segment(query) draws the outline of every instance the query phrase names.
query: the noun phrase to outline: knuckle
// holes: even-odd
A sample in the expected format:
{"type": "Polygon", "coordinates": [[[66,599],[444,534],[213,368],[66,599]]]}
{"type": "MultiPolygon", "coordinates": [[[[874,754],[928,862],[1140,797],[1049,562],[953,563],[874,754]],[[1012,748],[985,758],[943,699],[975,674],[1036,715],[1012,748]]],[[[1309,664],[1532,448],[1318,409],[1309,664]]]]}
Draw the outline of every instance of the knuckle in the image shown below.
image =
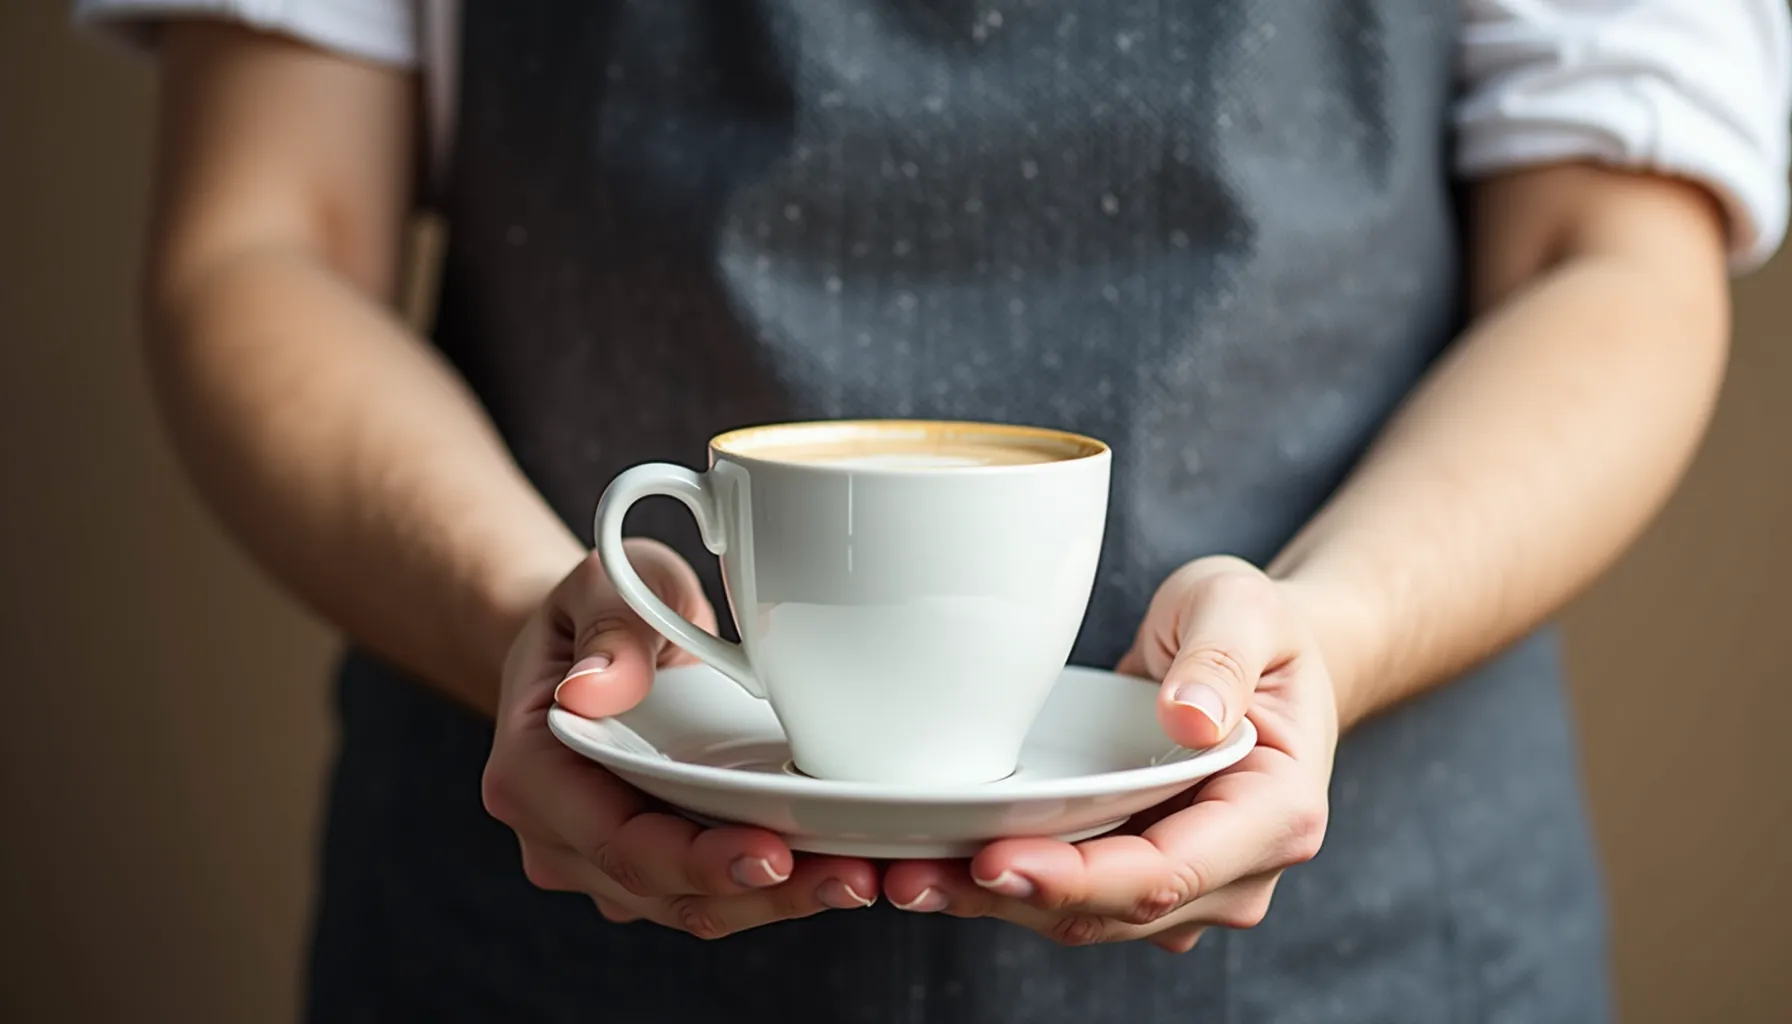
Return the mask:
{"type": "Polygon", "coordinates": [[[823,908],[813,891],[801,889],[784,884],[767,891],[768,903],[776,919],[789,919],[810,916],[823,908]]]}
{"type": "Polygon", "coordinates": [[[1155,922],[1184,905],[1193,895],[1185,876],[1178,873],[1149,890],[1136,901],[1122,917],[1128,924],[1147,925],[1155,922]]]}
{"type": "Polygon", "coordinates": [[[621,609],[608,609],[591,617],[579,625],[574,636],[574,649],[578,652],[585,652],[596,646],[600,638],[616,634],[629,634],[637,623],[631,613],[621,609]]]}
{"type": "Polygon", "coordinates": [[[488,764],[481,778],[481,795],[484,808],[491,817],[508,825],[515,825],[519,817],[519,804],[514,794],[513,787],[506,774],[499,765],[494,762],[488,764]]]}
{"type": "Polygon", "coordinates": [[[616,849],[613,843],[604,840],[591,848],[583,855],[601,872],[627,891],[636,895],[650,895],[639,871],[633,861],[616,849]]]}
{"type": "Polygon", "coordinates": [[[1052,940],[1064,946],[1084,946],[1098,943],[1104,940],[1106,930],[1103,920],[1095,915],[1078,913],[1065,915],[1057,919],[1051,927],[1049,935],[1052,940]]]}
{"type": "Polygon", "coordinates": [[[553,866],[551,862],[541,856],[528,844],[524,844],[522,850],[522,866],[525,877],[534,887],[548,891],[571,891],[576,888],[564,873],[553,866]]]}
{"type": "Polygon", "coordinates": [[[631,565],[649,589],[687,618],[694,618],[703,614],[708,607],[702,593],[702,585],[695,571],[685,559],[665,543],[647,538],[630,538],[623,542],[631,565]]]}
{"type": "Polygon", "coordinates": [[[543,866],[540,862],[525,855],[523,861],[523,872],[526,879],[531,885],[539,889],[550,891],[558,891],[556,886],[557,880],[551,870],[543,866]]]}
{"type": "Polygon", "coordinates": [[[1270,894],[1266,891],[1251,894],[1220,916],[1218,923],[1225,927],[1238,930],[1248,930],[1260,925],[1267,915],[1271,899],[1270,894]]]}
{"type": "Polygon", "coordinates": [[[679,928],[696,938],[707,940],[719,939],[729,934],[729,930],[705,899],[693,896],[680,896],[667,900],[667,908],[679,928]]]}
{"type": "Polygon", "coordinates": [[[955,917],[969,919],[998,917],[1001,909],[998,898],[977,887],[974,891],[956,890],[946,894],[941,890],[946,902],[943,913],[955,917]]]}
{"type": "Polygon", "coordinates": [[[1185,954],[1193,950],[1201,938],[1203,929],[1198,927],[1177,929],[1167,932],[1152,940],[1153,944],[1164,951],[1178,955],[1185,954]]]}
{"type": "Polygon", "coordinates": [[[1210,879],[1213,870],[1200,862],[1186,861],[1175,865],[1175,879],[1185,902],[1194,900],[1210,892],[1212,887],[1210,879]]]}
{"type": "MultiPolygon", "coordinates": [[[[1080,885],[1075,888],[1060,886],[1048,886],[1042,888],[1024,901],[1039,909],[1051,912],[1058,912],[1082,904],[1086,899],[1086,894],[1080,885]]],[[[995,900],[991,900],[992,907],[995,900]]]]}
{"type": "MultiPolygon", "coordinates": [[[[568,598],[579,594],[606,587],[608,583],[599,555],[592,550],[581,561],[553,590],[553,599],[555,604],[564,604],[568,598]]],[[[629,542],[625,539],[625,548],[629,542]]]]}
{"type": "Polygon", "coordinates": [[[1290,865],[1305,863],[1317,856],[1322,847],[1327,828],[1328,808],[1325,801],[1321,799],[1296,808],[1291,817],[1286,841],[1285,858],[1290,865]]]}
{"type": "Polygon", "coordinates": [[[604,898],[594,896],[593,901],[601,916],[612,923],[619,924],[627,924],[640,920],[639,916],[620,905],[604,898]]]}
{"type": "Polygon", "coordinates": [[[1155,889],[1144,895],[1129,908],[1122,916],[1127,923],[1137,925],[1148,925],[1160,919],[1180,905],[1180,900],[1168,889],[1155,889]]]}
{"type": "Polygon", "coordinates": [[[1177,659],[1184,671],[1195,671],[1200,673],[1205,681],[1216,682],[1228,687],[1235,693],[1246,692],[1253,687],[1252,676],[1240,659],[1229,650],[1215,645],[1190,646],[1181,651],[1177,659]]]}
{"type": "Polygon", "coordinates": [[[1213,574],[1201,582],[1206,596],[1213,600],[1253,608],[1272,608],[1278,600],[1274,582],[1246,563],[1240,561],[1237,566],[1213,574]]]}
{"type": "Polygon", "coordinates": [[[658,559],[678,559],[677,554],[670,546],[654,538],[641,536],[631,536],[624,539],[622,543],[631,563],[639,570],[641,566],[637,562],[646,562],[658,559]]]}
{"type": "Polygon", "coordinates": [[[658,539],[637,536],[624,539],[623,546],[631,567],[657,592],[668,584],[676,586],[688,583],[700,586],[696,573],[687,560],[673,547],[658,539]]]}

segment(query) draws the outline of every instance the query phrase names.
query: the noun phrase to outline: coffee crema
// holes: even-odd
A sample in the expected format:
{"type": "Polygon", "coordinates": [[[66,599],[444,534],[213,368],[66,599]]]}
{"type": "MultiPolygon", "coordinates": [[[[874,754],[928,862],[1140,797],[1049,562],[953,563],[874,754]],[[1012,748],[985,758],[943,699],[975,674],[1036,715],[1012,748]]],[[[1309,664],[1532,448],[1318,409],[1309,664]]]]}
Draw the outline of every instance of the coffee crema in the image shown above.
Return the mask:
{"type": "Polygon", "coordinates": [[[1062,455],[1030,448],[968,442],[915,447],[894,443],[882,444],[861,442],[824,445],[804,445],[770,446],[755,451],[753,456],[770,461],[876,469],[931,469],[1036,464],[1062,460],[1062,455]]]}
{"type": "Polygon", "coordinates": [[[1035,465],[1081,458],[1106,450],[1099,442],[1076,435],[1040,429],[992,424],[937,423],[929,421],[842,421],[743,429],[717,437],[713,446],[720,453],[782,463],[877,470],[927,470],[1035,465]]]}

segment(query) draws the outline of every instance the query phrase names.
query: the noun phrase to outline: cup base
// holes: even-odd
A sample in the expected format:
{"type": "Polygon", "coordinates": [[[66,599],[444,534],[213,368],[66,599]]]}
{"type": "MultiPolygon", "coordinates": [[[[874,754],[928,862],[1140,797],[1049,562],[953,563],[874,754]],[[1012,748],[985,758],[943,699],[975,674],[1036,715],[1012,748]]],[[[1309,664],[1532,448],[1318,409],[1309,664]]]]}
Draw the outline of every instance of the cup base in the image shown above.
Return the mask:
{"type": "Polygon", "coordinates": [[[784,774],[799,778],[820,781],[866,782],[879,784],[911,786],[921,789],[939,790],[980,787],[1008,781],[1014,778],[1019,771],[1018,762],[1001,775],[969,781],[958,779],[930,779],[918,781],[912,778],[896,777],[831,776],[807,771],[792,757],[783,763],[784,774]]]}

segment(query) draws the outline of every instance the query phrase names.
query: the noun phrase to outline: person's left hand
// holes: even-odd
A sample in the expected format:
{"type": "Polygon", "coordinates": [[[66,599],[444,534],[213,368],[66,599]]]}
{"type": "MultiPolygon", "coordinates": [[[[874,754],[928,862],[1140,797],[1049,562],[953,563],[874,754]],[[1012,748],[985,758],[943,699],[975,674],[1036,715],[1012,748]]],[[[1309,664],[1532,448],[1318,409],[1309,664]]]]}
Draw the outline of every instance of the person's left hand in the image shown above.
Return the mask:
{"type": "Polygon", "coordinates": [[[1157,714],[1168,737],[1185,747],[1202,748],[1215,744],[1248,716],[1259,731],[1258,745],[1244,760],[1169,803],[1136,818],[1125,833],[1074,844],[1037,838],[999,840],[968,861],[905,861],[888,868],[884,892],[902,910],[1005,919],[1068,945],[1144,939],[1173,952],[1189,951],[1209,925],[1248,929],[1262,920],[1282,870],[1317,855],[1327,820],[1327,791],[1339,726],[1332,682],[1294,592],[1239,559],[1216,557],[1192,562],[1163,583],[1119,671],[1162,681],[1157,714]]]}

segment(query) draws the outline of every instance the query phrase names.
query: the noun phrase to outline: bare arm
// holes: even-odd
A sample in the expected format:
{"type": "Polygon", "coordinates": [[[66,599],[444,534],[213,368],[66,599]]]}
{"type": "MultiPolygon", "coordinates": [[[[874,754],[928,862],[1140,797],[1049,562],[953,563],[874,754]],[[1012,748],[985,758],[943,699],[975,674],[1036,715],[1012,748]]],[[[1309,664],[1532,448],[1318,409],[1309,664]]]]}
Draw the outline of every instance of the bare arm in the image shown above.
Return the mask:
{"type": "Polygon", "coordinates": [[[504,651],[525,619],[584,553],[520,474],[462,381],[392,313],[402,231],[410,200],[415,97],[410,76],[226,25],[172,24],[164,39],[157,186],[146,286],[149,360],[157,396],[181,454],[206,499],[249,550],[282,581],[359,642],[477,708],[492,710],[504,651]]]}
{"type": "Polygon", "coordinates": [[[1480,185],[1472,200],[1470,249],[1476,319],[1456,347],[1418,390],[1343,489],[1270,567],[1271,575],[1288,581],[1313,621],[1338,691],[1340,715],[1345,726],[1465,668],[1523,634],[1553,612],[1619,554],[1660,506],[1688,463],[1712,410],[1728,348],[1728,297],[1722,218],[1710,196],[1687,183],[1584,166],[1561,166],[1505,176],[1480,185]]]}
{"type": "Polygon", "coordinates": [[[1010,839],[985,848],[964,871],[932,862],[901,863],[885,873],[885,891],[899,905],[936,892],[955,915],[1000,917],[1072,944],[1145,938],[1170,951],[1187,952],[1209,926],[1252,927],[1265,916],[1281,870],[1315,856],[1326,832],[1332,762],[1339,730],[1457,673],[1535,626],[1618,554],[1665,498],[1698,440],[1717,391],[1728,335],[1722,222],[1710,197],[1686,184],[1574,165],[1509,175],[1479,187],[1471,220],[1476,320],[1408,402],[1343,488],[1265,573],[1222,555],[1191,562],[1161,586],[1121,669],[1161,680],[1159,715],[1168,734],[1187,746],[1206,747],[1248,715],[1258,734],[1254,750],[1136,835],[1106,836],[1075,845],[1044,839],[1010,839]]]}
{"type": "MultiPolygon", "coordinates": [[[[865,860],[794,855],[777,835],[753,828],[704,829],[674,816],[560,744],[547,729],[546,711],[557,695],[596,714],[611,713],[645,694],[664,642],[634,615],[518,471],[463,382],[389,311],[411,170],[412,83],[405,76],[221,25],[175,27],[166,37],[160,183],[149,279],[150,353],[159,398],[200,487],[230,527],[278,577],[366,646],[496,718],[482,793],[489,811],[518,831],[524,873],[538,886],[586,893],[615,920],[643,919],[710,937],[833,908],[861,908],[878,893],[877,871],[865,860]]],[[[631,551],[645,579],[689,618],[714,621],[694,572],[664,545],[637,541],[631,551]]]]}

